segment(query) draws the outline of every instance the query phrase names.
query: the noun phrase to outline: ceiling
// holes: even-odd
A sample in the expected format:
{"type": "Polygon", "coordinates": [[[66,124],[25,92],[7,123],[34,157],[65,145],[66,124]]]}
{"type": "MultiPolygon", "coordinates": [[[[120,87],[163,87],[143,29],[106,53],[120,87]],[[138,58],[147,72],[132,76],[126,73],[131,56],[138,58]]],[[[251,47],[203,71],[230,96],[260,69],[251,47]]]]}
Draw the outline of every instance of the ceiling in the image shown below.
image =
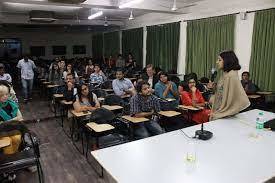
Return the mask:
{"type": "Polygon", "coordinates": [[[201,0],[145,0],[137,4],[131,6],[131,8],[121,9],[117,6],[124,3],[132,0],[86,0],[85,2],[77,4],[72,4],[56,3],[55,1],[63,2],[65,0],[54,0],[55,2],[51,2],[52,0],[2,0],[0,3],[0,22],[7,24],[38,24],[29,21],[29,12],[33,10],[52,11],[57,21],[51,23],[51,24],[66,25],[90,25],[94,26],[99,25],[103,25],[106,17],[109,25],[119,26],[123,26],[128,19],[132,10],[134,17],[138,17],[150,13],[159,13],[172,14],[178,15],[186,13],[186,8],[196,5],[201,0]],[[88,20],[88,16],[99,11],[103,11],[103,15],[97,18],[92,20],[88,20]],[[174,11],[171,10],[174,1],[176,1],[177,6],[178,10],[174,11]]]}

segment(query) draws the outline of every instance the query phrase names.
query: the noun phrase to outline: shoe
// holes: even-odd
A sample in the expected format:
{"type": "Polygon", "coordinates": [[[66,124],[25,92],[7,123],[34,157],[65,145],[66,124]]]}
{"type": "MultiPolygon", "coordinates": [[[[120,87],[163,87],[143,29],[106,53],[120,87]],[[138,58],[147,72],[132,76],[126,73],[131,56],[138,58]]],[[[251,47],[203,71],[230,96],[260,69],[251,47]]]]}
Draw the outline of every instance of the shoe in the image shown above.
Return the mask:
{"type": "Polygon", "coordinates": [[[32,97],[29,97],[29,100],[32,100],[32,97]]]}
{"type": "Polygon", "coordinates": [[[28,103],[28,99],[24,99],[24,103],[27,104],[28,103]]]}

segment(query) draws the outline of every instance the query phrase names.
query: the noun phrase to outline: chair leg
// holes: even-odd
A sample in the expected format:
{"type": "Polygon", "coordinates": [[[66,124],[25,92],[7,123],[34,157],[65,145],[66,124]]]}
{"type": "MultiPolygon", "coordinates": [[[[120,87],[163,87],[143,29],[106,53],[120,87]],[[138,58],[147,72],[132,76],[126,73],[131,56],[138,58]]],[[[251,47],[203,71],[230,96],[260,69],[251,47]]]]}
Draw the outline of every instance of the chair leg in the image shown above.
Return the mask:
{"type": "Polygon", "coordinates": [[[36,165],[37,163],[36,167],[37,166],[38,177],[39,179],[39,183],[44,183],[44,177],[42,168],[39,160],[37,160],[36,165]]]}

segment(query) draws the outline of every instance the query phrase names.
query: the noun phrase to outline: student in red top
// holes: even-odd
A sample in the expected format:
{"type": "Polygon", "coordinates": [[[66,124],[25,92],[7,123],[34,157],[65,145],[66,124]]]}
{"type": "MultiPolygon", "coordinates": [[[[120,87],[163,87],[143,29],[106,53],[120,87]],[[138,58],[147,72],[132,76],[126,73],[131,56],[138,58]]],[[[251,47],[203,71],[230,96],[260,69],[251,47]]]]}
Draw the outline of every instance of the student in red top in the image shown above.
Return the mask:
{"type": "MultiPolygon", "coordinates": [[[[195,79],[191,77],[187,77],[186,80],[183,85],[183,91],[180,93],[181,97],[181,101],[183,105],[189,106],[200,107],[204,107],[205,105],[205,101],[201,93],[196,87],[196,83],[195,79]]],[[[192,120],[197,123],[209,122],[209,115],[211,111],[209,109],[203,108],[203,109],[197,112],[194,112],[192,115],[192,120]]]]}

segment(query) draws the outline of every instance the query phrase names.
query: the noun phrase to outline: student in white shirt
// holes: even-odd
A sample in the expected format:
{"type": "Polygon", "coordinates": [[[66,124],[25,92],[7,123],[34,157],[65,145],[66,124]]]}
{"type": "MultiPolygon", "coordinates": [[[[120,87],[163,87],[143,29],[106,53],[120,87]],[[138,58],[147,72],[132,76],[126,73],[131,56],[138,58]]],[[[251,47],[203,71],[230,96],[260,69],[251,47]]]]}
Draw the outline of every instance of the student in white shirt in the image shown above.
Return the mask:
{"type": "Polygon", "coordinates": [[[24,102],[26,103],[27,101],[32,99],[32,91],[33,83],[34,73],[34,69],[36,69],[36,66],[33,61],[29,59],[27,55],[25,55],[24,54],[23,59],[19,60],[18,65],[17,63],[17,68],[21,69],[21,79],[24,96],[24,102]]]}
{"type": "Polygon", "coordinates": [[[12,81],[12,77],[9,75],[11,74],[5,73],[5,68],[4,64],[0,63],[0,80],[4,80],[10,83],[11,85],[12,81]]]}

